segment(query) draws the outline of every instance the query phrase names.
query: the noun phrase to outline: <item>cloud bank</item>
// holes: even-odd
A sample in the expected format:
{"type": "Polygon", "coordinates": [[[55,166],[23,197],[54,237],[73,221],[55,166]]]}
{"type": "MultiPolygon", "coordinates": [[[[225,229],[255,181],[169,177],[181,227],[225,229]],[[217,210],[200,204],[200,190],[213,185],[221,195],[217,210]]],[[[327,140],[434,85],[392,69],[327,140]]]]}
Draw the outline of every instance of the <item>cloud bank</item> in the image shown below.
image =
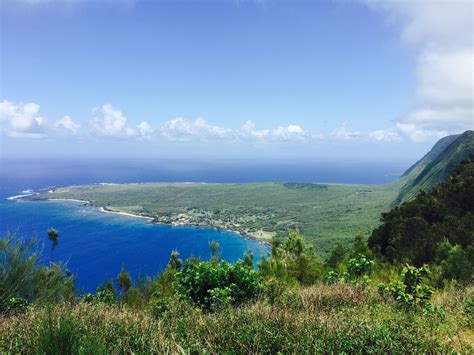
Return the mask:
{"type": "Polygon", "coordinates": [[[390,23],[400,26],[400,37],[404,44],[414,47],[416,54],[417,96],[418,100],[416,107],[404,115],[396,119],[395,129],[401,134],[406,136],[415,141],[422,141],[435,138],[451,133],[474,128],[474,112],[473,108],[474,98],[474,37],[473,24],[474,2],[468,0],[400,1],[363,0],[372,9],[383,13],[390,23]]]}

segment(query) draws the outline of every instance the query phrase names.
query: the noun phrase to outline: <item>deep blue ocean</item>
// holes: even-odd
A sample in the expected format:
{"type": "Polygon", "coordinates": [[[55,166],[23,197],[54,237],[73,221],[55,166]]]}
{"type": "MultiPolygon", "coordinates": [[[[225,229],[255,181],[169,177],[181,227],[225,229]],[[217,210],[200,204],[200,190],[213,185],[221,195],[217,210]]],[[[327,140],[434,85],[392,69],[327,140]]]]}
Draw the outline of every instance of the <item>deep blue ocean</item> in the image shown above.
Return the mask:
{"type": "Polygon", "coordinates": [[[13,231],[20,237],[35,236],[43,247],[43,262],[54,261],[67,262],[68,269],[77,276],[76,286],[79,292],[90,292],[109,277],[115,278],[124,264],[133,277],[155,275],[166,266],[171,251],[178,250],[183,258],[195,256],[205,259],[210,257],[209,242],[215,239],[220,245],[223,258],[232,262],[238,260],[246,250],[254,251],[256,261],[269,251],[268,247],[255,240],[246,239],[235,233],[205,228],[164,226],[152,224],[144,219],[101,213],[98,209],[74,202],[35,202],[6,200],[10,196],[21,194],[24,190],[66,185],[105,182],[118,183],[164,181],[227,182],[278,181],[305,181],[347,183],[385,183],[393,180],[409,165],[404,163],[378,164],[365,164],[295,163],[280,164],[264,163],[215,163],[163,161],[158,163],[114,161],[11,161],[1,160],[0,165],[0,236],[13,231]],[[52,253],[47,240],[47,231],[51,226],[59,231],[59,243],[52,253]]]}

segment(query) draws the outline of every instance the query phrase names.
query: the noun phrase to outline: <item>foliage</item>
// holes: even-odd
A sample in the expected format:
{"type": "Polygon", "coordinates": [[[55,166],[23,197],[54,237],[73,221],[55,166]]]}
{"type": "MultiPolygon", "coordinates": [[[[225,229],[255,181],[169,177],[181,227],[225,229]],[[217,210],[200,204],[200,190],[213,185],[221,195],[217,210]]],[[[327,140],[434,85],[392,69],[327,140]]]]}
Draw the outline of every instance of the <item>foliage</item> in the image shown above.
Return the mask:
{"type": "Polygon", "coordinates": [[[175,288],[178,293],[190,299],[198,306],[206,310],[210,310],[214,301],[219,300],[220,297],[224,297],[226,302],[236,305],[246,302],[258,296],[262,289],[262,284],[258,274],[255,270],[246,266],[241,260],[234,264],[223,261],[219,263],[212,262],[207,262],[191,263],[186,261],[180,271],[176,273],[176,279],[175,288]]]}
{"type": "Polygon", "coordinates": [[[388,213],[382,214],[382,225],[374,230],[369,240],[369,245],[373,250],[392,262],[407,262],[418,267],[427,264],[437,263],[442,265],[444,277],[468,281],[474,278],[474,260],[473,256],[474,240],[474,179],[474,155],[469,160],[461,164],[452,176],[428,193],[421,192],[416,199],[393,209],[388,213]]]}
{"type": "Polygon", "coordinates": [[[8,299],[7,300],[6,298],[0,306],[1,310],[6,313],[21,313],[27,310],[29,305],[29,303],[25,298],[19,297],[12,297],[8,299]]]}
{"type": "Polygon", "coordinates": [[[116,302],[116,298],[115,296],[110,290],[106,289],[101,289],[96,292],[95,300],[100,303],[111,304],[115,303],[116,302]]]}
{"type": "Polygon", "coordinates": [[[363,233],[359,231],[355,234],[354,243],[352,247],[351,256],[351,257],[355,257],[360,254],[370,257],[372,256],[372,252],[364,239],[364,237],[363,233]]]}
{"type": "Polygon", "coordinates": [[[38,343],[38,353],[47,354],[73,354],[75,349],[78,347],[79,338],[78,331],[72,319],[67,317],[61,318],[57,321],[49,314],[45,319],[41,320],[39,327],[38,343]]]}
{"type": "Polygon", "coordinates": [[[347,265],[347,274],[349,279],[356,279],[370,272],[374,263],[374,262],[364,255],[359,253],[355,258],[348,260],[347,265]]]}
{"type": "Polygon", "coordinates": [[[347,253],[346,248],[342,245],[341,241],[337,241],[328,256],[325,263],[326,267],[330,268],[335,269],[342,263],[346,260],[346,257],[347,253]]]}
{"type": "Polygon", "coordinates": [[[429,302],[434,290],[423,282],[430,272],[427,267],[416,268],[407,264],[402,271],[402,275],[403,283],[400,282],[392,283],[388,285],[381,284],[379,287],[379,291],[381,294],[388,295],[392,297],[401,304],[410,307],[421,307],[426,309],[430,304],[429,302]]]}
{"type": "Polygon", "coordinates": [[[260,300],[234,308],[227,308],[209,314],[195,309],[194,305],[175,297],[169,298],[168,309],[156,319],[148,308],[132,309],[117,304],[110,306],[82,303],[49,307],[37,307],[21,315],[8,315],[0,321],[0,353],[69,353],[73,354],[106,353],[260,353],[264,354],[287,353],[470,353],[474,350],[469,342],[465,305],[473,288],[450,289],[443,291],[442,300],[438,294],[436,302],[442,302],[446,318],[425,315],[421,312],[408,312],[389,299],[380,297],[369,289],[365,290],[346,284],[330,285],[317,284],[307,287],[295,287],[286,292],[272,306],[265,300],[260,300]]]}
{"type": "Polygon", "coordinates": [[[311,284],[317,281],[320,277],[324,267],[322,263],[312,247],[307,244],[300,233],[295,230],[290,230],[286,238],[275,237],[272,241],[272,254],[267,258],[262,258],[261,262],[258,264],[260,273],[265,277],[269,278],[272,277],[287,281],[295,280],[302,284],[311,284]]]}
{"type": "Polygon", "coordinates": [[[168,310],[169,308],[170,298],[168,297],[158,297],[160,298],[155,298],[150,301],[149,304],[150,313],[153,317],[158,319],[162,317],[168,310]]]}
{"type": "Polygon", "coordinates": [[[178,251],[175,250],[171,252],[170,259],[167,267],[174,270],[178,270],[182,265],[182,260],[179,258],[179,254],[180,255],[178,251]]]}
{"type": "Polygon", "coordinates": [[[111,304],[115,303],[117,300],[117,292],[112,279],[108,279],[105,283],[102,284],[97,287],[95,300],[100,303],[111,304]]]}
{"type": "Polygon", "coordinates": [[[132,285],[132,280],[129,274],[126,270],[124,265],[122,265],[122,267],[121,271],[117,277],[117,282],[121,290],[121,294],[126,294],[129,290],[132,285]]]}
{"type": "Polygon", "coordinates": [[[58,244],[58,242],[59,232],[55,229],[53,228],[49,228],[47,232],[48,235],[48,239],[50,240],[52,249],[53,251],[58,244]]]}
{"type": "Polygon", "coordinates": [[[19,298],[24,299],[28,302],[41,302],[46,303],[74,299],[74,285],[75,279],[61,263],[51,263],[49,267],[41,266],[38,261],[38,251],[35,239],[22,239],[12,234],[7,234],[4,238],[0,240],[0,306],[7,304],[11,298],[19,298]]]}
{"type": "Polygon", "coordinates": [[[428,192],[435,186],[447,178],[463,160],[469,159],[469,156],[474,154],[474,131],[470,130],[460,135],[453,135],[445,137],[439,140],[428,154],[427,154],[418,162],[408,170],[400,180],[405,183],[400,192],[396,202],[404,202],[414,198],[421,190],[428,192]]]}

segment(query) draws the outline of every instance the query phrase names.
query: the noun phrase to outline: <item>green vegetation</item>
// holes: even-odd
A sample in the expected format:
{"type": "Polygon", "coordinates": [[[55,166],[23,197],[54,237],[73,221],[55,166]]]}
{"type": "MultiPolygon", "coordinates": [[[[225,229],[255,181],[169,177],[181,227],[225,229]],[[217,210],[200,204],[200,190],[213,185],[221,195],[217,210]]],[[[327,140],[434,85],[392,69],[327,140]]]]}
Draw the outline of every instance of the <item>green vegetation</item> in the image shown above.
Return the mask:
{"type": "MultiPolygon", "coordinates": [[[[113,207],[161,218],[164,214],[184,210],[187,217],[194,214],[223,218],[221,213],[231,216],[225,223],[248,221],[244,228],[255,228],[275,220],[271,252],[259,261],[256,271],[252,253],[247,253],[235,265],[221,260],[220,247],[215,241],[209,244],[213,256],[208,261],[192,258],[182,261],[177,251],[172,252],[166,269],[158,275],[132,280],[124,265],[116,280],[120,293],[112,278],[99,286],[94,294],[74,296],[74,279],[61,264],[40,266],[35,241],[24,241],[10,234],[0,241],[0,353],[90,354],[95,353],[427,353],[474,353],[474,209],[474,156],[460,164],[446,180],[432,189],[382,215],[382,224],[375,229],[367,244],[363,233],[357,232],[351,243],[334,242],[324,260],[315,246],[310,231],[318,230],[317,224],[298,222],[297,208],[310,208],[304,216],[344,216],[337,206],[343,202],[366,203],[370,211],[377,204],[369,200],[379,196],[381,206],[385,206],[396,184],[383,187],[342,186],[304,183],[239,185],[159,184],[72,187],[57,190],[45,196],[87,199],[98,205],[114,203],[113,207]],[[243,213],[250,200],[252,213],[261,213],[259,219],[243,213]],[[336,210],[324,213],[322,203],[336,210]],[[130,204],[144,198],[141,206],[130,204]],[[304,238],[297,227],[306,232],[304,238]],[[212,202],[219,206],[214,211],[212,202]]],[[[407,176],[418,170],[422,172],[437,158],[429,157],[422,162],[425,168],[412,167],[407,176]]],[[[453,142],[448,139],[436,147],[435,151],[452,150],[453,142]]],[[[58,232],[51,229],[48,233],[53,249],[58,240],[58,232]]],[[[367,218],[371,213],[352,214],[348,211],[352,222],[356,216],[367,218]]],[[[336,227],[318,220],[325,228],[336,227]]]]}
{"type": "Polygon", "coordinates": [[[455,169],[461,161],[468,159],[470,155],[474,155],[474,131],[467,131],[460,135],[448,136],[439,140],[429,153],[425,155],[422,159],[407,170],[400,180],[403,185],[396,201],[398,203],[405,202],[415,198],[420,191],[428,192],[435,186],[447,178],[455,169]]]}
{"type": "Polygon", "coordinates": [[[47,267],[38,265],[38,255],[39,251],[34,239],[26,240],[19,240],[13,235],[9,234],[0,239],[0,312],[7,311],[7,312],[25,308],[30,302],[34,301],[41,304],[55,302],[62,300],[69,300],[74,298],[74,278],[62,264],[56,264],[52,263],[47,267]]]}
{"type": "Polygon", "coordinates": [[[375,185],[301,184],[266,183],[244,184],[157,183],[138,184],[71,186],[57,189],[50,193],[45,193],[35,197],[40,199],[59,198],[86,200],[95,206],[104,207],[108,210],[132,213],[154,218],[155,222],[204,226],[210,226],[237,231],[269,240],[276,234],[284,235],[288,229],[298,228],[308,242],[314,244],[318,253],[323,254],[329,250],[337,239],[349,245],[355,232],[362,231],[367,235],[378,223],[380,211],[388,211],[390,205],[397,195],[398,187],[391,185],[379,186],[375,185]]]}
{"type": "Polygon", "coordinates": [[[401,205],[382,215],[383,224],[374,230],[369,240],[369,246],[389,260],[399,262],[408,262],[417,266],[421,266],[427,263],[436,265],[440,279],[454,278],[471,283],[474,277],[474,155],[467,161],[463,162],[450,177],[428,193],[421,192],[416,199],[401,205]]]}
{"type": "MultiPolygon", "coordinates": [[[[472,334],[474,294],[474,287],[449,284],[443,290],[431,288],[426,268],[404,267],[385,264],[383,260],[372,260],[368,257],[357,253],[359,245],[345,251],[354,257],[338,263],[342,275],[321,261],[298,233],[291,231],[285,240],[274,240],[275,250],[262,263],[261,269],[255,270],[243,260],[233,265],[220,260],[217,253],[208,262],[192,258],[182,262],[174,251],[166,270],[153,278],[132,282],[124,267],[117,278],[122,293],[118,296],[113,282],[109,281],[99,287],[95,295],[89,294],[70,299],[62,298],[43,303],[33,298],[27,307],[17,308],[14,313],[4,308],[0,315],[0,353],[46,353],[50,354],[202,352],[207,353],[277,353],[365,352],[370,353],[392,352],[443,353],[456,351],[468,353],[474,351],[472,334]],[[374,286],[383,280],[388,280],[388,285],[374,286]],[[325,276],[332,273],[339,276],[332,280],[325,276]]],[[[67,280],[63,279],[64,285],[56,285],[57,290],[63,290],[67,280]]],[[[28,258],[23,258],[21,263],[28,263],[28,258]]]]}

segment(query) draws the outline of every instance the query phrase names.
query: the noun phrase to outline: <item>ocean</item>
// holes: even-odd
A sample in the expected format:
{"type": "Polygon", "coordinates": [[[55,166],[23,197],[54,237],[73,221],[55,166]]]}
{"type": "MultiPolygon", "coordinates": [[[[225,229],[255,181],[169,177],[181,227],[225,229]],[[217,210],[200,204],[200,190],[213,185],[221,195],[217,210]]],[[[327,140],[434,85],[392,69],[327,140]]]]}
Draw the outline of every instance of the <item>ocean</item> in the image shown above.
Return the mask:
{"type": "Polygon", "coordinates": [[[206,228],[156,225],[144,219],[103,213],[97,208],[86,206],[81,202],[59,201],[40,202],[7,200],[8,197],[21,194],[25,190],[67,185],[105,182],[116,183],[162,181],[228,182],[281,181],[304,181],[350,183],[383,183],[395,180],[397,173],[406,169],[406,164],[355,165],[346,167],[336,164],[295,164],[245,163],[238,164],[166,161],[152,164],[146,162],[102,161],[3,161],[0,167],[0,237],[11,231],[22,238],[34,236],[43,247],[43,263],[63,261],[77,278],[76,285],[79,293],[94,291],[98,285],[108,278],[115,278],[123,264],[135,279],[139,276],[153,276],[165,268],[171,252],[177,250],[183,259],[192,256],[208,259],[210,255],[209,243],[214,240],[220,244],[223,259],[233,262],[239,259],[247,249],[253,252],[256,260],[269,252],[269,248],[258,241],[244,238],[237,233],[206,228]],[[47,230],[52,227],[59,231],[59,244],[53,251],[48,244],[47,230]]]}

